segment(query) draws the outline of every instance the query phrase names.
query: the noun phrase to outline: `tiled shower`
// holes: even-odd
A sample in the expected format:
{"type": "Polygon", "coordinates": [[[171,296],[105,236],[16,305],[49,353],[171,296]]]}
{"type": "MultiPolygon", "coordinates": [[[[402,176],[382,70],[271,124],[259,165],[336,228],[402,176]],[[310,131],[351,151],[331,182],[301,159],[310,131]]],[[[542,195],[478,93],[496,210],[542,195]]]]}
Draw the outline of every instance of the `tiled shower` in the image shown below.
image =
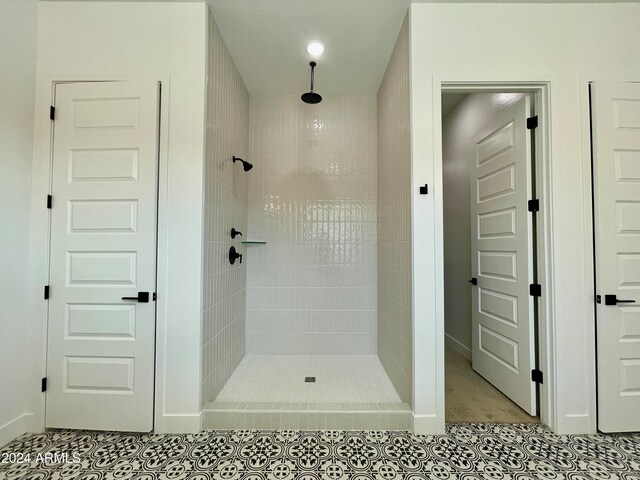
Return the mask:
{"type": "Polygon", "coordinates": [[[403,27],[378,95],[326,96],[317,106],[303,103],[298,95],[248,94],[211,14],[208,25],[205,203],[202,356],[202,404],[204,428],[296,428],[411,429],[411,339],[409,171],[407,25],[403,27]],[[232,245],[242,256],[242,263],[229,264],[228,253],[232,245]],[[254,165],[249,172],[230,160],[237,155],[254,165]],[[243,233],[232,240],[231,227],[243,233]]]}

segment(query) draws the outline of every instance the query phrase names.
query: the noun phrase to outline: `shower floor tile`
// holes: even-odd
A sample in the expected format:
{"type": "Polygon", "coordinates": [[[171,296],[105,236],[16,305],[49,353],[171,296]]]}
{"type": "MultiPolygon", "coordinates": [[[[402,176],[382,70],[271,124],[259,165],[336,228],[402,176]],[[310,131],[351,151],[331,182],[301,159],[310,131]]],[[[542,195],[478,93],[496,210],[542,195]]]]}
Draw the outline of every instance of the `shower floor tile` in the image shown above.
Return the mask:
{"type": "Polygon", "coordinates": [[[246,355],[217,397],[215,402],[250,402],[341,403],[397,403],[401,401],[377,356],[373,355],[246,355]],[[305,377],[315,377],[315,383],[305,383],[305,377]]]}

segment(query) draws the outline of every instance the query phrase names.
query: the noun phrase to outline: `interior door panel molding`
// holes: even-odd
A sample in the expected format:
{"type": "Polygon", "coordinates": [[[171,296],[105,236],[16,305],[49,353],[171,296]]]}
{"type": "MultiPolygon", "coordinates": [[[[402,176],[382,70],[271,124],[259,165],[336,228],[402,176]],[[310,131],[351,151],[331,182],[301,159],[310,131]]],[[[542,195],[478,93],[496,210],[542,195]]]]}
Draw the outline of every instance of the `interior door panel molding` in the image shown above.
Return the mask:
{"type": "Polygon", "coordinates": [[[598,428],[605,432],[640,431],[640,316],[640,286],[640,165],[640,84],[596,81],[590,85],[593,188],[595,283],[596,311],[598,428]]]}
{"type": "Polygon", "coordinates": [[[150,432],[154,427],[156,316],[155,304],[148,301],[150,293],[137,290],[155,291],[157,282],[159,140],[160,104],[159,83],[155,81],[132,82],[79,82],[56,85],[55,94],[55,118],[52,141],[51,195],[57,200],[50,210],[50,284],[55,293],[49,301],[47,347],[47,382],[45,424],[46,428],[58,428],[150,432]],[[137,294],[135,304],[127,299],[137,294]]]}
{"type": "Polygon", "coordinates": [[[529,372],[536,367],[536,321],[533,297],[529,297],[529,285],[535,277],[533,219],[526,206],[533,193],[533,155],[531,131],[526,125],[532,109],[530,96],[526,95],[516,103],[495,114],[475,136],[477,160],[470,170],[471,226],[472,237],[471,242],[472,275],[480,280],[480,286],[472,290],[472,365],[476,371],[533,417],[538,413],[536,383],[531,381],[529,372]],[[486,229],[490,234],[482,235],[481,221],[488,218],[493,222],[487,224],[486,229]]]}

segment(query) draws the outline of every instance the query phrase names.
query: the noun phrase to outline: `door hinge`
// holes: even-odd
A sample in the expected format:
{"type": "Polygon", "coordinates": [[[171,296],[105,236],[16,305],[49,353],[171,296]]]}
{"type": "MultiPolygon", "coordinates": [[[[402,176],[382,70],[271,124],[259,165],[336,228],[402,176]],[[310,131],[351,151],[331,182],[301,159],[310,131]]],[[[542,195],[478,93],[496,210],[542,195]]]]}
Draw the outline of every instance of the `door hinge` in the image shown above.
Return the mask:
{"type": "Polygon", "coordinates": [[[41,381],[41,392],[46,392],[47,388],[47,379],[45,376],[41,381]]]}
{"type": "Polygon", "coordinates": [[[157,293],[155,292],[153,292],[152,299],[154,301],[158,300],[157,299],[157,293]]]}
{"type": "Polygon", "coordinates": [[[478,285],[478,282],[476,277],[472,277],[474,278],[471,278],[468,282],[475,286],[478,285]]]}
{"type": "Polygon", "coordinates": [[[537,297],[541,297],[541,285],[539,284],[530,284],[529,289],[530,296],[537,297]]]}
{"type": "Polygon", "coordinates": [[[54,106],[50,106],[50,120],[55,120],[55,108],[54,106]]]}
{"type": "Polygon", "coordinates": [[[47,200],[46,205],[48,209],[51,209],[52,207],[52,195],[47,195],[47,200]]]}
{"type": "Polygon", "coordinates": [[[536,383],[543,384],[543,372],[537,369],[533,369],[531,372],[531,380],[536,383]]]}
{"type": "Polygon", "coordinates": [[[44,299],[47,300],[49,299],[50,292],[50,288],[48,285],[44,287],[44,299]]]}
{"type": "Polygon", "coordinates": [[[539,199],[533,199],[528,201],[528,211],[531,212],[538,212],[540,208],[539,205],[539,199]]]}
{"type": "Polygon", "coordinates": [[[526,125],[527,129],[532,130],[537,128],[538,126],[538,115],[527,118],[526,125]]]}
{"type": "Polygon", "coordinates": [[[425,195],[428,194],[428,184],[423,185],[425,186],[420,186],[419,188],[419,192],[421,195],[425,195]]]}

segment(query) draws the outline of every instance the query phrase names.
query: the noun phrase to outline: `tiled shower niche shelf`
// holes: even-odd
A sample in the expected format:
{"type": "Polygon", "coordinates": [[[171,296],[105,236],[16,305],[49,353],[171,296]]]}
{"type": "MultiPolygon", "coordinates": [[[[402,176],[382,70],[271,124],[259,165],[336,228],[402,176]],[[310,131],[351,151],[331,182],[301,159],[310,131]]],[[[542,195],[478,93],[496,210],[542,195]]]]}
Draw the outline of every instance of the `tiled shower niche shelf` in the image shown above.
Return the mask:
{"type": "Polygon", "coordinates": [[[246,240],[248,241],[243,241],[240,243],[247,245],[252,245],[267,244],[267,242],[266,241],[250,240],[246,240]]]}
{"type": "Polygon", "coordinates": [[[412,417],[410,407],[405,403],[310,403],[262,402],[209,402],[203,410],[203,429],[261,429],[342,430],[412,430],[412,417]]]}

